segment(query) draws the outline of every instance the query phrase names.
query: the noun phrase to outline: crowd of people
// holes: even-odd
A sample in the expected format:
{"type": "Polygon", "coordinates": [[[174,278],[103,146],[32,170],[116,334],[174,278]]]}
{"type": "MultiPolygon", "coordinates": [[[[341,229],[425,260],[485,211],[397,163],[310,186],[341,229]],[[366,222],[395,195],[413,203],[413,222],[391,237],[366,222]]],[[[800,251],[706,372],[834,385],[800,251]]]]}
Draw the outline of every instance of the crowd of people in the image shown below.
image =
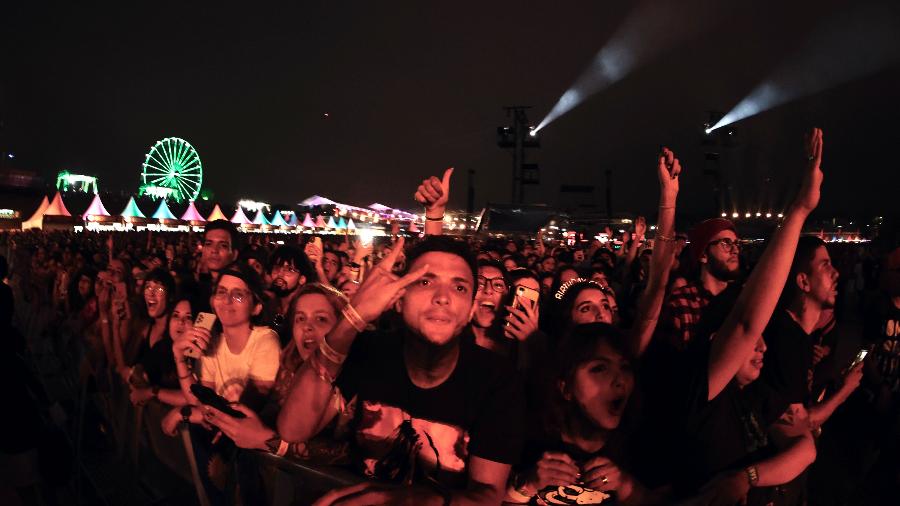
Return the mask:
{"type": "Polygon", "coordinates": [[[199,495],[211,504],[265,504],[271,495],[254,453],[354,471],[357,484],[318,492],[317,504],[803,504],[892,503],[900,484],[900,252],[834,248],[800,231],[821,197],[823,132],[815,128],[806,139],[801,188],[764,247],[747,248],[732,222],[716,217],[676,233],[675,218],[682,166],[673,152],[664,148],[656,162],[659,202],[653,234],[639,217],[618,248],[591,238],[569,244],[543,238],[502,240],[442,235],[453,170],[424,180],[414,194],[426,214],[423,237],[368,241],[350,238],[303,236],[297,245],[242,234],[227,220],[208,222],[202,235],[23,233],[3,235],[11,270],[3,258],[1,278],[4,373],[23,412],[4,434],[3,455],[12,456],[33,448],[45,400],[26,379],[37,333],[78,357],[79,381],[122,393],[97,414],[97,423],[111,425],[119,401],[137,409],[151,404],[162,407],[158,430],[171,436],[188,433],[199,495]],[[861,331],[851,339],[840,330],[855,322],[861,331]]]}

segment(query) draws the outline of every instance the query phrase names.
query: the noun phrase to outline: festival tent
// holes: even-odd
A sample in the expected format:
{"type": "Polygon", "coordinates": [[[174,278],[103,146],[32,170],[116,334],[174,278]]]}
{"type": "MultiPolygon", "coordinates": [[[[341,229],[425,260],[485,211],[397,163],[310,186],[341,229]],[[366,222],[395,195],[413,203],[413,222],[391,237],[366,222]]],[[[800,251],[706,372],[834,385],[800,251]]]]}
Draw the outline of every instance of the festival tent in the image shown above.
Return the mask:
{"type": "Polygon", "coordinates": [[[235,224],[240,225],[248,225],[252,223],[247,217],[239,205],[236,211],[230,221],[235,224]]]}
{"type": "Polygon", "coordinates": [[[298,220],[296,212],[290,212],[290,217],[287,221],[288,226],[294,227],[298,226],[298,220]]]}
{"type": "Polygon", "coordinates": [[[270,223],[272,226],[281,227],[285,227],[289,225],[284,219],[283,214],[279,211],[275,211],[270,223]]]}
{"type": "Polygon", "coordinates": [[[257,212],[253,220],[252,219],[252,224],[258,225],[262,225],[267,226],[272,224],[266,219],[262,209],[260,208],[257,212]]]}
{"type": "Polygon", "coordinates": [[[181,219],[185,221],[196,222],[205,222],[206,220],[202,217],[196,208],[194,201],[190,201],[188,207],[185,212],[182,216],[181,219]]]}
{"type": "Polygon", "coordinates": [[[323,216],[319,215],[316,219],[315,223],[315,227],[318,228],[325,228],[326,224],[323,216]]]}
{"type": "Polygon", "coordinates": [[[209,216],[208,215],[207,221],[212,221],[221,219],[222,220],[229,220],[226,216],[222,211],[219,205],[216,204],[213,210],[209,216]]]}
{"type": "Polygon", "coordinates": [[[22,223],[22,230],[27,230],[33,228],[41,228],[42,224],[42,220],[44,213],[49,206],[49,200],[45,194],[38,208],[32,216],[27,220],[22,223]]]}
{"type": "Polygon", "coordinates": [[[125,218],[145,218],[145,216],[139,208],[136,203],[132,195],[129,200],[124,209],[119,215],[125,218]]]}
{"type": "Polygon", "coordinates": [[[334,220],[334,216],[330,216],[326,225],[328,228],[335,229],[337,228],[337,226],[334,220]]]}
{"type": "Polygon", "coordinates": [[[159,220],[178,220],[172,213],[164,199],[160,201],[160,204],[156,211],[152,217],[159,220]]]}
{"type": "Polygon", "coordinates": [[[355,230],[357,229],[354,222],[353,222],[352,218],[347,221],[347,223],[346,228],[349,230],[355,230]]]}
{"type": "Polygon", "coordinates": [[[49,206],[45,210],[43,214],[45,216],[60,216],[71,217],[70,212],[66,208],[62,200],[60,192],[57,192],[54,197],[49,206]]]}
{"type": "Polygon", "coordinates": [[[86,219],[91,219],[96,217],[105,218],[111,217],[103,204],[100,198],[99,194],[95,194],[92,201],[87,209],[83,214],[82,217],[86,219]]]}
{"type": "Polygon", "coordinates": [[[336,226],[337,229],[341,229],[343,230],[347,229],[347,224],[344,218],[340,217],[338,222],[336,226]]]}
{"type": "Polygon", "coordinates": [[[304,219],[302,223],[302,226],[308,228],[315,228],[316,224],[317,223],[314,223],[309,213],[306,213],[304,219]]]}

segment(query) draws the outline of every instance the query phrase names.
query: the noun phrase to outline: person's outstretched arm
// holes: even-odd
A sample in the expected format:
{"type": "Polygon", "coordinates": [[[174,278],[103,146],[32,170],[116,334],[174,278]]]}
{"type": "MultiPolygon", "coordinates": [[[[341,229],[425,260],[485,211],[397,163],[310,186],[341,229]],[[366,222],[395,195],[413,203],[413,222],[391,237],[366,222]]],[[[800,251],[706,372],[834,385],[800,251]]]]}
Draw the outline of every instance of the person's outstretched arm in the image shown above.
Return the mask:
{"type": "Polygon", "coordinates": [[[451,167],[445,170],[442,179],[439,179],[435,176],[425,179],[416,191],[415,196],[416,201],[424,205],[426,219],[424,229],[425,235],[441,235],[444,215],[449,197],[450,193],[450,179],[454,169],[451,167]]]}
{"type": "Polygon", "coordinates": [[[306,441],[319,432],[337,413],[337,408],[330,402],[334,395],[334,382],[342,370],[343,363],[362,325],[375,321],[401,293],[403,289],[424,275],[428,269],[426,265],[398,279],[391,272],[396,261],[403,250],[404,241],[402,237],[393,246],[391,253],[371,272],[352,299],[350,306],[344,311],[344,315],[326,337],[325,342],[299,369],[278,418],[278,430],[284,440],[294,443],[306,441]],[[346,315],[354,310],[363,322],[349,322],[346,315]]]}
{"type": "Polygon", "coordinates": [[[789,208],[782,225],[773,235],[769,244],[748,279],[734,307],[713,340],[709,358],[708,399],[714,399],[733,378],[760,338],[772,315],[786,282],[803,224],[810,213],[818,205],[823,174],[820,168],[822,156],[822,130],[815,128],[807,139],[807,152],[809,160],[804,173],[801,189],[789,208]]]}
{"type": "Polygon", "coordinates": [[[659,213],[656,237],[650,261],[648,283],[638,302],[635,323],[631,330],[631,342],[636,356],[641,356],[646,349],[656,328],[674,258],[675,244],[675,230],[674,226],[676,202],[679,189],[680,163],[671,150],[663,148],[657,167],[660,188],[659,213]]]}

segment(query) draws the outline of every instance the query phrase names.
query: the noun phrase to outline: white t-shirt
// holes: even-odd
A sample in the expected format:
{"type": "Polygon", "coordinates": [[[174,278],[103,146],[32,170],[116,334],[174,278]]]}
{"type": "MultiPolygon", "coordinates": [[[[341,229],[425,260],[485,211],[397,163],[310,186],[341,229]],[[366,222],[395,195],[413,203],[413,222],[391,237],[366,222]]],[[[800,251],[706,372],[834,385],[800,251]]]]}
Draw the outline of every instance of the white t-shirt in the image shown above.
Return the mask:
{"type": "Polygon", "coordinates": [[[244,348],[240,354],[234,354],[229,348],[223,336],[214,354],[201,357],[201,380],[205,383],[213,383],[216,393],[231,402],[238,402],[249,380],[263,381],[267,382],[275,380],[279,366],[280,347],[277,333],[268,327],[254,327],[244,348]]]}

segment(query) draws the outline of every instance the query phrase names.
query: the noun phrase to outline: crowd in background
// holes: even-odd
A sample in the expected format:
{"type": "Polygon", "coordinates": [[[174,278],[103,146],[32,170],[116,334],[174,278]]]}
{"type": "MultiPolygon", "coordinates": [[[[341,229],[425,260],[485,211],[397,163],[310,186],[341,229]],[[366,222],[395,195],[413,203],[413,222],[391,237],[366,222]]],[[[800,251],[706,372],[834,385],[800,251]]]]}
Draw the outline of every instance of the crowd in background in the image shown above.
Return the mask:
{"type": "Polygon", "coordinates": [[[496,239],[441,235],[452,171],[423,181],[414,196],[426,209],[422,238],[282,237],[242,234],[224,219],[207,223],[203,234],[30,232],[1,235],[0,320],[4,382],[17,415],[8,417],[0,448],[12,493],[28,504],[49,480],[27,480],[28,458],[40,460],[58,410],[35,365],[44,352],[66,357],[83,390],[103,394],[81,417],[111,440],[188,437],[182,458],[193,462],[199,502],[267,504],[274,493],[258,454],[351,471],[356,483],[303,496],[320,504],[890,504],[900,491],[900,249],[844,245],[838,249],[800,231],[819,202],[823,134],[814,129],[807,139],[802,188],[765,245],[747,246],[730,220],[714,218],[677,233],[675,221],[681,164],[667,148],[655,163],[659,205],[654,234],[642,217],[614,243],[581,236],[573,243],[534,238],[496,239]],[[152,408],[159,416],[130,437],[128,420],[152,408]]]}

